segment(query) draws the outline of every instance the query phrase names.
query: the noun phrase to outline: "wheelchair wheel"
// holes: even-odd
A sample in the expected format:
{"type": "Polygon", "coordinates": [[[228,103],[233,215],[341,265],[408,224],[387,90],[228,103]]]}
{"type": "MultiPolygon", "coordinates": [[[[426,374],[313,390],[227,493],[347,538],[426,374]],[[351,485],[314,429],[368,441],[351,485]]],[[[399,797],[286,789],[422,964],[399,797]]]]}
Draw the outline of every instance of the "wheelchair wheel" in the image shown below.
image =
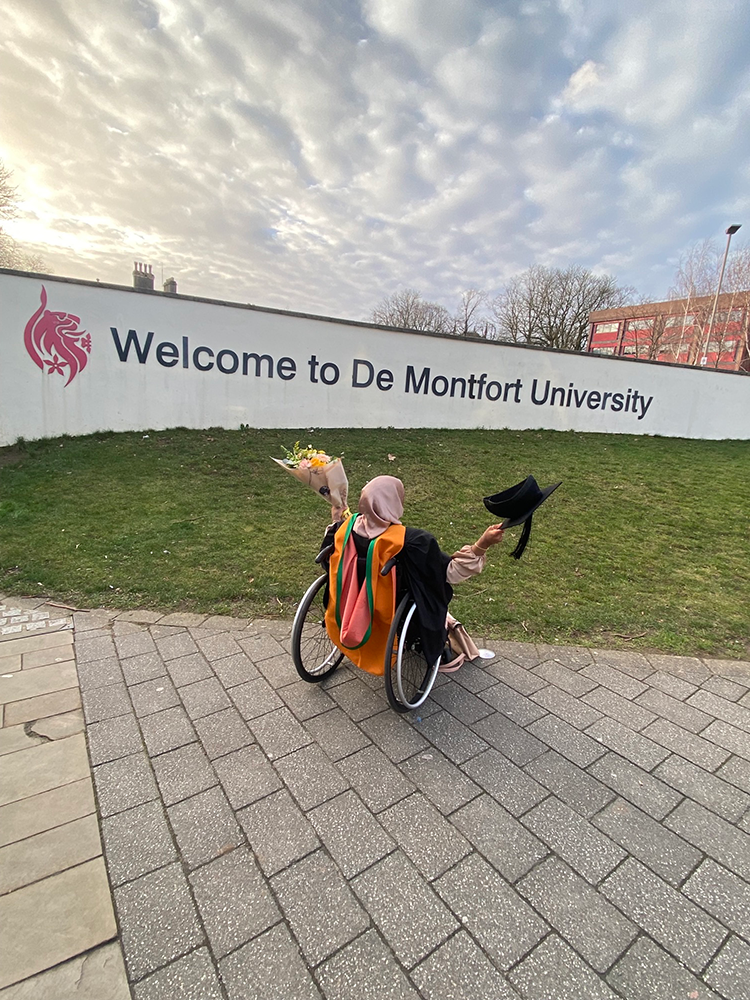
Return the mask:
{"type": "Polygon", "coordinates": [[[440,659],[431,667],[426,663],[418,633],[418,620],[416,614],[416,604],[408,593],[399,604],[392,623],[386,648],[385,679],[388,701],[395,711],[403,713],[419,707],[428,697],[437,676],[440,659]]]}
{"type": "Polygon", "coordinates": [[[320,682],[333,673],[345,655],[329,640],[325,625],[325,607],[323,601],[328,576],[323,575],[310,586],[300,602],[295,617],[292,630],[292,659],[299,675],[303,680],[313,683],[320,682]]]}

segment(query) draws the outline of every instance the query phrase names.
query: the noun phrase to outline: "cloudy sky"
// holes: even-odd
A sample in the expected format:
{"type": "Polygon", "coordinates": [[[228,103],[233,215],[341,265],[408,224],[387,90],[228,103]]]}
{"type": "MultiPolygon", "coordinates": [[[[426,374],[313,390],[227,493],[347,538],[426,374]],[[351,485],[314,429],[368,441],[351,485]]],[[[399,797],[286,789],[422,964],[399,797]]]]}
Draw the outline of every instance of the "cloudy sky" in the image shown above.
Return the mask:
{"type": "Polygon", "coordinates": [[[134,259],[151,263],[158,280],[175,275],[180,292],[364,320],[381,298],[407,285],[453,309],[461,290],[474,286],[495,295],[510,277],[529,266],[579,264],[610,273],[648,296],[665,297],[680,252],[711,235],[723,246],[726,225],[743,221],[750,234],[750,4],[741,0],[217,0],[6,0],[0,44],[0,158],[13,170],[23,213],[6,230],[43,256],[56,274],[130,284],[134,259]]]}

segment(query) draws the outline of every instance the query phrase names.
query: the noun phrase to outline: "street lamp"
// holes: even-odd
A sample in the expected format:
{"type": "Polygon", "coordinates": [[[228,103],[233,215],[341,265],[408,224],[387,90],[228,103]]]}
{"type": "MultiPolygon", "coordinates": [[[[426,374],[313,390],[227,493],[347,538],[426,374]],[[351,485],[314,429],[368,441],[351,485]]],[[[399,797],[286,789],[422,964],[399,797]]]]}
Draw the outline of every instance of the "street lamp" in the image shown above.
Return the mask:
{"type": "Polygon", "coordinates": [[[734,234],[741,228],[741,224],[735,224],[729,226],[726,231],[727,241],[719,278],[718,285],[713,305],[704,351],[704,355],[707,360],[708,351],[716,312],[727,261],[731,239],[734,234]]]}

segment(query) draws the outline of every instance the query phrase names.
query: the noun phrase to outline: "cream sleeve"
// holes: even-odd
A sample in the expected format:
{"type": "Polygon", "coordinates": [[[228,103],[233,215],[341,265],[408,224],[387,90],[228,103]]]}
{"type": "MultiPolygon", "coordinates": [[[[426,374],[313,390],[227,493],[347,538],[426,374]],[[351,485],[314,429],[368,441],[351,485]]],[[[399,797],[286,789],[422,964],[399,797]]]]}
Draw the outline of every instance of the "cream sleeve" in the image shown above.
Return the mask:
{"type": "Polygon", "coordinates": [[[466,545],[454,554],[447,568],[446,577],[447,582],[452,585],[461,583],[482,572],[486,561],[486,551],[479,554],[473,545],[466,545]]]}

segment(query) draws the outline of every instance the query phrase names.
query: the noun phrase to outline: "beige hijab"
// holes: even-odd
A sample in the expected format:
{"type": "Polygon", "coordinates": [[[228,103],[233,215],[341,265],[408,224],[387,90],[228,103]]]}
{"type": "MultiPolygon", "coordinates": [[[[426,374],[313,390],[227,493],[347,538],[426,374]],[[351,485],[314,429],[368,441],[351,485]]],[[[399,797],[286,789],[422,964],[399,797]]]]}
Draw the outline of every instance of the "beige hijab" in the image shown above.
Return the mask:
{"type": "Polygon", "coordinates": [[[359,534],[371,539],[380,535],[392,524],[399,524],[403,513],[404,485],[398,478],[384,475],[376,477],[365,485],[361,493],[358,507],[360,516],[356,520],[354,530],[359,534]]]}

